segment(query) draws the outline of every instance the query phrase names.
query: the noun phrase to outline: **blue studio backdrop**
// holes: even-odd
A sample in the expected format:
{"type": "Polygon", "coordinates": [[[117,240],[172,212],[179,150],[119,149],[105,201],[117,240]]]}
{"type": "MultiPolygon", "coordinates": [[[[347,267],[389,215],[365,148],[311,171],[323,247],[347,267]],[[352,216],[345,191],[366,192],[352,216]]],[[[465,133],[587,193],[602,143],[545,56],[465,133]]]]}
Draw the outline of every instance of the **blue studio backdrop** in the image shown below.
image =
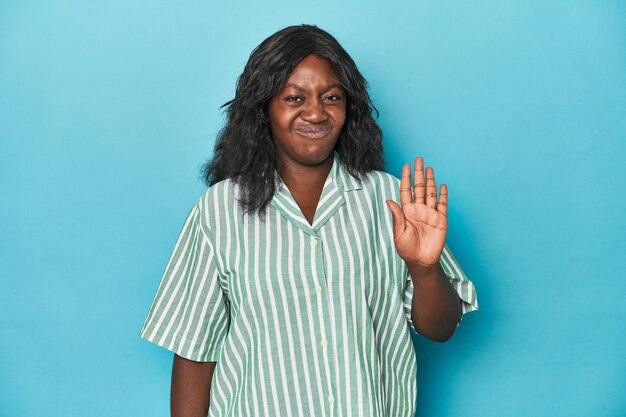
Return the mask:
{"type": "Polygon", "coordinates": [[[467,315],[452,340],[442,345],[415,337],[418,365],[418,416],[626,416],[626,315],[622,294],[626,268],[626,168],[626,3],[619,1],[573,1],[447,2],[421,1],[266,2],[3,0],[0,4],[0,416],[167,416],[172,354],[140,339],[138,333],[187,211],[204,190],[198,167],[211,155],[215,135],[225,120],[220,106],[233,97],[235,83],[252,49],[268,35],[289,24],[312,23],[330,31],[350,52],[368,81],[384,133],[388,172],[399,175],[402,164],[421,154],[450,189],[450,226],[448,243],[478,290],[481,311],[467,315]]]}

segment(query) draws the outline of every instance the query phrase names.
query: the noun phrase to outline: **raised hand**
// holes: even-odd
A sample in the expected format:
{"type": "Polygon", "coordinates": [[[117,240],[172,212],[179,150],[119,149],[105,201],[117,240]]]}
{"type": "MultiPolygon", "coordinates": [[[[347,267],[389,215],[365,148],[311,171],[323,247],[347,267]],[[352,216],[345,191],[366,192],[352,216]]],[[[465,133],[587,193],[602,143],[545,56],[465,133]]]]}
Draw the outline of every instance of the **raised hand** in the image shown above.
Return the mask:
{"type": "Polygon", "coordinates": [[[444,248],[447,230],[447,203],[448,197],[446,184],[441,184],[439,197],[437,201],[437,189],[433,169],[430,167],[426,168],[426,176],[424,180],[424,166],[422,157],[417,157],[414,162],[414,182],[411,188],[410,164],[405,164],[402,171],[400,190],[401,207],[394,201],[390,200],[386,201],[393,215],[394,243],[399,256],[408,264],[425,268],[430,268],[436,265],[444,248]]]}

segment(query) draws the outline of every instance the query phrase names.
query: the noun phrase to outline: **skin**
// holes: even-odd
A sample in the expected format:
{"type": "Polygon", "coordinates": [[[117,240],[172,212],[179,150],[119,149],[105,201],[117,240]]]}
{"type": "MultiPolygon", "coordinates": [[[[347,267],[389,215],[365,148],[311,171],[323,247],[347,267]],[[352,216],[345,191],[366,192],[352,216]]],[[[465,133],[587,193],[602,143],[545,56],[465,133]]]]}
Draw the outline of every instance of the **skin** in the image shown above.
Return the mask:
{"type": "MultiPolygon", "coordinates": [[[[331,66],[326,60],[310,54],[296,66],[283,88],[268,102],[268,115],[280,165],[280,175],[308,221],[312,224],[323,186],[333,164],[333,151],[345,121],[346,113],[345,95],[331,66]]],[[[414,163],[414,180],[412,188],[410,167],[407,163],[403,169],[400,189],[401,195],[401,206],[390,200],[386,202],[393,216],[394,242],[398,254],[407,264],[414,286],[412,317],[416,330],[425,337],[442,342],[450,338],[455,330],[461,314],[459,297],[441,268],[438,261],[444,247],[447,230],[447,187],[442,183],[438,200],[433,168],[424,169],[423,158],[417,157],[414,163]]],[[[206,417],[210,401],[209,393],[216,362],[201,363],[190,361],[175,354],[172,374],[171,409],[173,417],[206,417]]]]}
{"type": "Polygon", "coordinates": [[[173,364],[171,385],[170,408],[172,417],[207,417],[210,401],[210,388],[214,370],[216,366],[216,362],[196,362],[181,357],[175,353],[173,364]]]}

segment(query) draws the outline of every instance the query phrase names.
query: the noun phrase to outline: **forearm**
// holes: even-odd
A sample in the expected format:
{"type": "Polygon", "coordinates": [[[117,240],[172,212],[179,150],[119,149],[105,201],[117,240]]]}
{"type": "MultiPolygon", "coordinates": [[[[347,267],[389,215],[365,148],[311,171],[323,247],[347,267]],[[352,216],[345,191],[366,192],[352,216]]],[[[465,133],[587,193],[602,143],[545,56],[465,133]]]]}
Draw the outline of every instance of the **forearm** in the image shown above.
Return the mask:
{"type": "Polygon", "coordinates": [[[440,342],[448,340],[454,333],[461,315],[461,307],[459,297],[439,263],[431,268],[425,268],[420,266],[407,264],[413,283],[414,288],[412,304],[412,319],[416,330],[422,335],[430,339],[440,342]]]}
{"type": "Polygon", "coordinates": [[[210,390],[213,373],[217,362],[195,362],[181,357],[175,354],[173,363],[171,387],[171,400],[170,404],[172,417],[207,417],[210,401],[210,390]]]}

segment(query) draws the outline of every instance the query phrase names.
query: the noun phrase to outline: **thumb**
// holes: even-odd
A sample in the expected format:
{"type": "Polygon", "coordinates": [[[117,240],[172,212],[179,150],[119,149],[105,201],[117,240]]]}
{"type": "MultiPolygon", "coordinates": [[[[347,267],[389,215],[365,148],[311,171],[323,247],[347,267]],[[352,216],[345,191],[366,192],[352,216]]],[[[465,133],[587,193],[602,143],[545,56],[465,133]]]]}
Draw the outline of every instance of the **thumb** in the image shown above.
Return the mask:
{"type": "Polygon", "coordinates": [[[405,219],[404,214],[401,208],[395,201],[391,200],[387,200],[386,203],[392,213],[394,234],[397,239],[401,235],[405,228],[405,219]]]}

